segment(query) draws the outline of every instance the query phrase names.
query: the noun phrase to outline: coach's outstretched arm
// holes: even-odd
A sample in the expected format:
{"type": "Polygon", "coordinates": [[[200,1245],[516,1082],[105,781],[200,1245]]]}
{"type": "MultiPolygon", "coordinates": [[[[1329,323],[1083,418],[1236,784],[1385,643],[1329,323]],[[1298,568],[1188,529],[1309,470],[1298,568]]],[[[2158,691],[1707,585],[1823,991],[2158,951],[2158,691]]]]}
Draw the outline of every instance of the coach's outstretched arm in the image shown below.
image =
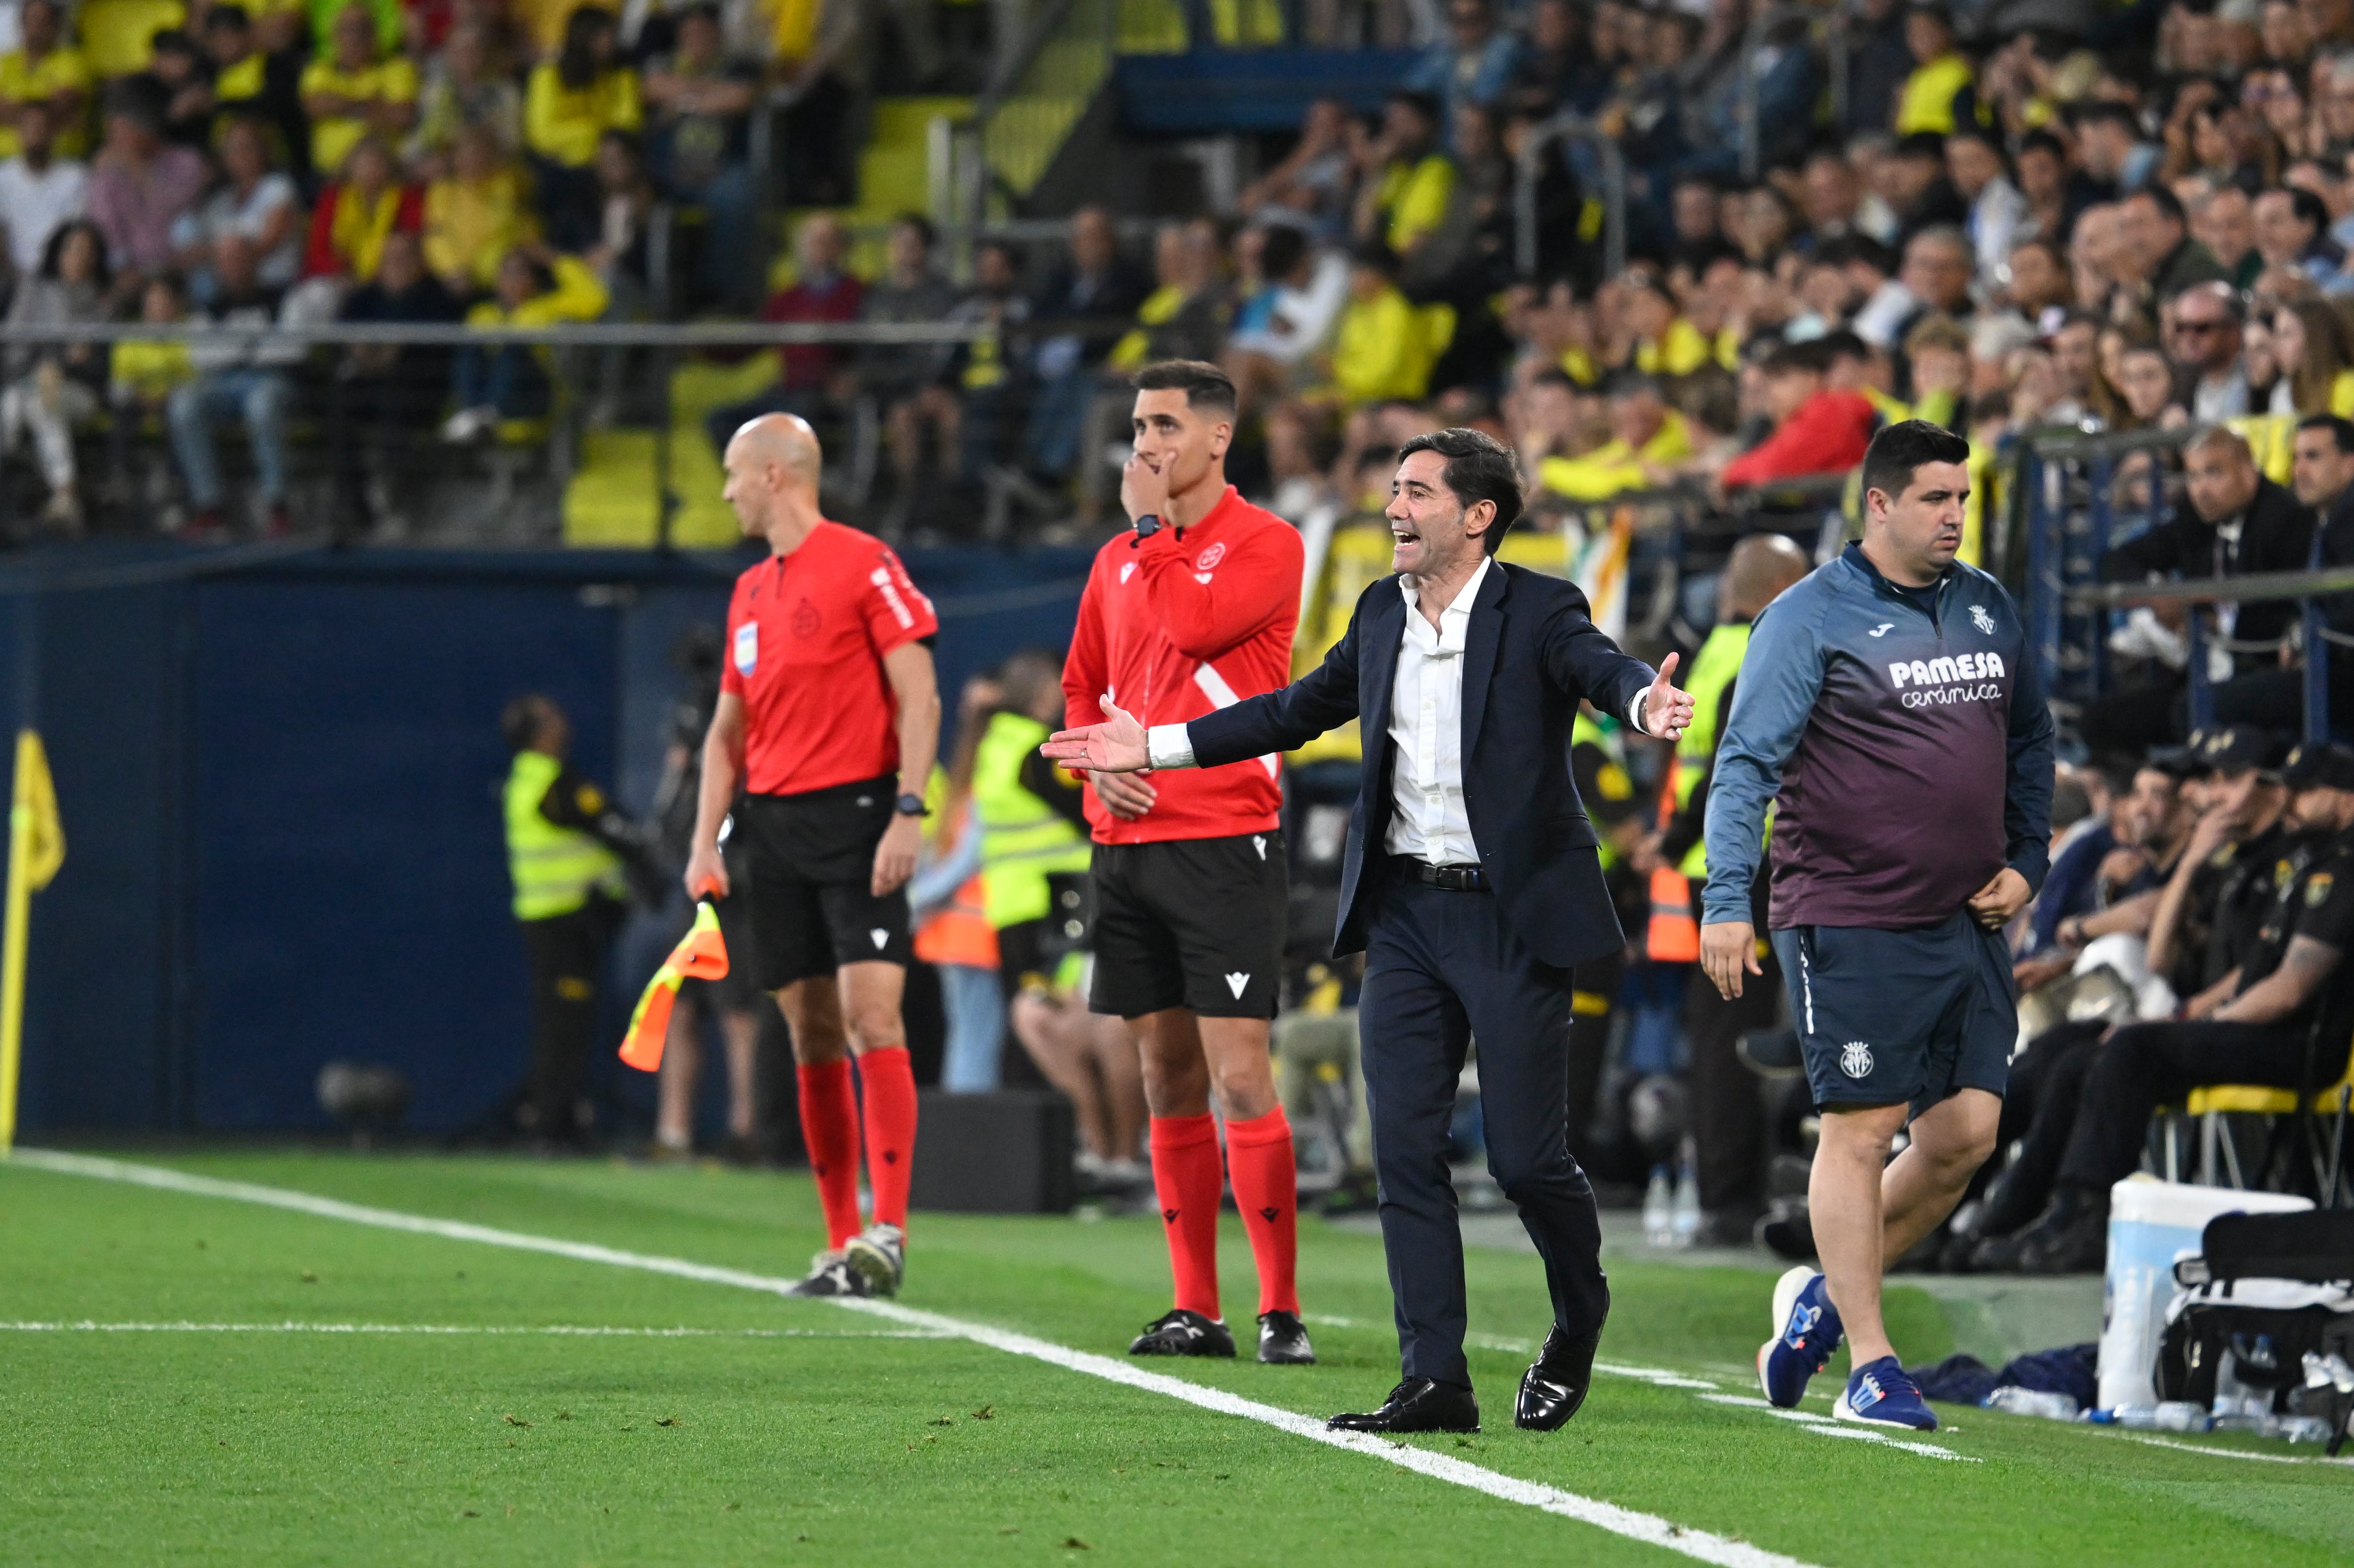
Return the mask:
{"type": "Polygon", "coordinates": [[[1752,919],[1752,886],[1764,849],[1766,810],[1779,790],[1782,769],[1804,734],[1821,688],[1825,663],[1822,645],[1808,611],[1776,604],[1756,617],[1711,779],[1705,835],[1708,869],[1702,915],[1702,965],[1724,997],[1740,997],[1744,975],[1761,975],[1752,919]]]}
{"type": "Polygon", "coordinates": [[[1358,637],[1362,617],[1358,615],[1319,667],[1283,689],[1248,698],[1183,725],[1146,726],[1106,696],[1099,700],[1104,721],[1055,733],[1041,747],[1043,754],[1067,766],[1113,774],[1151,768],[1207,768],[1268,754],[1288,751],[1358,715],[1358,637]]]}
{"type": "Polygon", "coordinates": [[[1644,734],[1673,742],[1691,722],[1692,704],[1689,694],[1675,688],[1671,680],[1681,655],[1670,652],[1659,671],[1626,653],[1592,621],[1585,595],[1572,588],[1572,599],[1544,625],[1541,643],[1546,672],[1557,688],[1582,695],[1601,712],[1628,717],[1644,734]]]}

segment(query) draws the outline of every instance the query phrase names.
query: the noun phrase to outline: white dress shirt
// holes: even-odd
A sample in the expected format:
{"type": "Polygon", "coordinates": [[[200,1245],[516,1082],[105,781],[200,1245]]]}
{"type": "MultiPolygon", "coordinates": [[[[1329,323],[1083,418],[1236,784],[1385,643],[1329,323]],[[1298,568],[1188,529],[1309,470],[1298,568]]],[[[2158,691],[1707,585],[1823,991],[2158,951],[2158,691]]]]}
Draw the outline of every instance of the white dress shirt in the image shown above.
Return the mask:
{"type": "MultiPolygon", "coordinates": [[[[1388,733],[1394,747],[1391,783],[1394,807],[1384,846],[1388,853],[1438,865],[1477,865],[1481,859],[1469,823],[1461,764],[1463,661],[1471,613],[1493,558],[1484,558],[1443,611],[1435,629],[1420,609],[1414,578],[1401,576],[1399,586],[1407,609],[1393,689],[1388,733]]],[[[1193,767],[1193,753],[1183,724],[1150,726],[1147,751],[1153,768],[1193,767]]],[[[1648,687],[1629,702],[1628,723],[1646,734],[1640,718],[1648,687]]]]}
{"type": "Polygon", "coordinates": [[[1462,667],[1470,612],[1492,561],[1486,556],[1441,614],[1436,629],[1419,609],[1413,579],[1401,577],[1399,586],[1406,602],[1405,626],[1393,691],[1388,732],[1394,748],[1392,773],[1393,810],[1384,847],[1390,853],[1439,865],[1477,864],[1479,857],[1469,823],[1462,778],[1462,667]]]}

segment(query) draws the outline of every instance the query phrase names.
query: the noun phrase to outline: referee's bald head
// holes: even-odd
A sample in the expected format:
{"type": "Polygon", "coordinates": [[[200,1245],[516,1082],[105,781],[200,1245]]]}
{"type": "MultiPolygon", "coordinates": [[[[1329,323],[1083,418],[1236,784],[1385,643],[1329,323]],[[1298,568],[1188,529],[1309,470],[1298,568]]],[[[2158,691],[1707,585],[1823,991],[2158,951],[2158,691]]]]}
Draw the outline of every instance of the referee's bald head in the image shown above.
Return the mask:
{"type": "Polygon", "coordinates": [[[776,466],[813,488],[819,481],[822,460],[822,446],[811,426],[799,416],[786,413],[761,414],[740,426],[729,443],[730,452],[739,452],[749,467],[776,466]]]}

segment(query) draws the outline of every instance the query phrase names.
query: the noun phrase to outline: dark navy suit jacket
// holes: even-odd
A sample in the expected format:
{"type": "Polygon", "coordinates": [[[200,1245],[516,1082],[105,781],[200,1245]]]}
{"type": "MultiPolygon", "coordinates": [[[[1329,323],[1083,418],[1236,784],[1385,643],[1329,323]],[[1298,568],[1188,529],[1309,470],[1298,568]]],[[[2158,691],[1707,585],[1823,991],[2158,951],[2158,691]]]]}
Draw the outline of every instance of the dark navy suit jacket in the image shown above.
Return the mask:
{"type": "MultiPolygon", "coordinates": [[[[1624,715],[1636,694],[1656,678],[1652,668],[1624,654],[1593,624],[1583,592],[1569,582],[1491,561],[1467,624],[1461,712],[1464,790],[1473,841],[1509,927],[1545,963],[1564,968],[1617,949],[1625,941],[1599,869],[1596,834],[1577,796],[1570,764],[1573,726],[1582,698],[1605,714],[1624,715]]],[[[1346,842],[1336,952],[1363,951],[1372,920],[1366,881],[1367,849],[1381,856],[1392,811],[1390,720],[1394,683],[1408,611],[1395,575],[1373,583],[1360,599],[1346,632],[1318,668],[1279,691],[1253,697],[1190,722],[1186,733],[1198,766],[1207,768],[1289,749],[1357,717],[1363,742],[1360,789],[1346,842]]]]}

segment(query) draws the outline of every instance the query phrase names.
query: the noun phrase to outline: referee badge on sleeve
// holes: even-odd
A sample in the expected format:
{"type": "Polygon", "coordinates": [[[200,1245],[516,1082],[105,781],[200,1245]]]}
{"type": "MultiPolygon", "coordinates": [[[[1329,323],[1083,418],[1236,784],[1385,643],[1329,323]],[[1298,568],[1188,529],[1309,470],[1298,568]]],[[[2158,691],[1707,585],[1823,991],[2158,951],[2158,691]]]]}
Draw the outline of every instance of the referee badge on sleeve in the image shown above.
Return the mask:
{"type": "Polygon", "coordinates": [[[734,640],[733,658],[739,675],[748,677],[755,673],[758,662],[758,622],[748,620],[737,628],[734,640]]]}

